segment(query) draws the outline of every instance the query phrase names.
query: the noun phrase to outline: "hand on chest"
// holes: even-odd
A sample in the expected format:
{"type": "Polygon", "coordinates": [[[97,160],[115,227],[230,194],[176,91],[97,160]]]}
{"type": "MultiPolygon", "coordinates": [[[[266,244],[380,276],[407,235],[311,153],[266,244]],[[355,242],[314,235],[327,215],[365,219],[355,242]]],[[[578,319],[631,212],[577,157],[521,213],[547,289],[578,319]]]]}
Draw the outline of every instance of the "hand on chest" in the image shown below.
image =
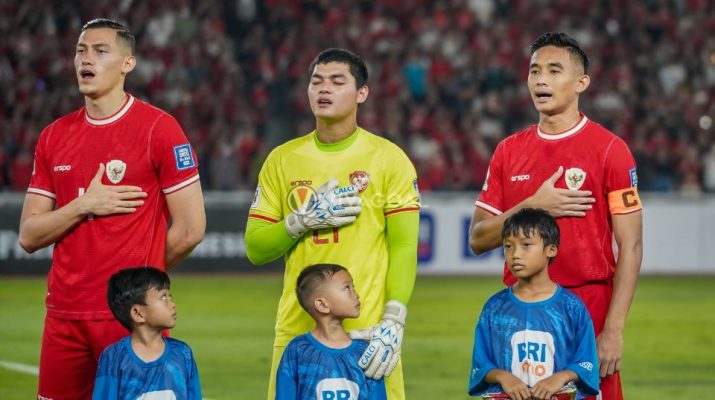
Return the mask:
{"type": "Polygon", "coordinates": [[[86,188],[97,174],[101,164],[105,164],[101,180],[102,184],[109,185],[139,185],[148,179],[155,178],[155,172],[147,150],[133,149],[119,147],[111,148],[100,146],[95,147],[91,146],[77,146],[66,152],[59,152],[50,159],[49,171],[55,186],[60,190],[71,187],[73,192],[78,188],[86,188]]]}

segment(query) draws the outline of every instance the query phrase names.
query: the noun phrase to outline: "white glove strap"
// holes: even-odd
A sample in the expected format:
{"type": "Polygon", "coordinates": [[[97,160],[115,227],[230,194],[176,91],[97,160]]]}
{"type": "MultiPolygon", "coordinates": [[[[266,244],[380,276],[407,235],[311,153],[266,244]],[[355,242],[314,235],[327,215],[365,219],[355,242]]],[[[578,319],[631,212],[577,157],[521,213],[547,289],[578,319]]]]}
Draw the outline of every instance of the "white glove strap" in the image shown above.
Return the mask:
{"type": "Polygon", "coordinates": [[[385,305],[384,310],[383,319],[389,319],[394,321],[404,326],[406,321],[407,309],[405,305],[398,301],[394,300],[389,300],[385,305]]]}
{"type": "Polygon", "coordinates": [[[299,218],[294,214],[290,213],[285,219],[284,222],[286,230],[293,239],[297,239],[303,235],[307,230],[306,226],[301,222],[301,218],[299,218]]]}

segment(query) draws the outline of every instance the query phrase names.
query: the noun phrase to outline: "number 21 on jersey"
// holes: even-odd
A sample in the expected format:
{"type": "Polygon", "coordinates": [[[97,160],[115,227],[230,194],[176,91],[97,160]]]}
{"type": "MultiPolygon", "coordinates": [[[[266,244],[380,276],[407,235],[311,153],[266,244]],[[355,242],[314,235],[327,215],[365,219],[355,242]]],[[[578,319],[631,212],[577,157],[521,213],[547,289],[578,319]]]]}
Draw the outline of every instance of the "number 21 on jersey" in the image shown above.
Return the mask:
{"type": "Polygon", "coordinates": [[[324,232],[328,230],[316,230],[312,231],[312,235],[313,243],[321,245],[322,244],[327,244],[331,243],[331,237],[334,244],[339,243],[339,228],[335,227],[332,230],[332,235],[328,232],[324,232]],[[328,233],[326,236],[325,233],[328,233]]]}

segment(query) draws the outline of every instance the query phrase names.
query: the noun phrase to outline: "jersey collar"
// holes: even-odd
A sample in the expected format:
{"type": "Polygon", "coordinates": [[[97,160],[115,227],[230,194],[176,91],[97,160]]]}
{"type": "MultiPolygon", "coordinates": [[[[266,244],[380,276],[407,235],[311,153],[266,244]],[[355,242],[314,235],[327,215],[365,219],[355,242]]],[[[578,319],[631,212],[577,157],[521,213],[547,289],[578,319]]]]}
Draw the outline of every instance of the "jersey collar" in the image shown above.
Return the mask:
{"type": "Polygon", "coordinates": [[[319,138],[318,140],[317,130],[313,132],[314,134],[314,141],[316,145],[321,151],[330,152],[334,152],[341,151],[346,149],[352,145],[358,137],[361,129],[360,127],[357,127],[355,131],[351,135],[344,139],[338,142],[329,144],[320,142],[319,138]]]}
{"type": "Polygon", "coordinates": [[[117,112],[110,116],[106,118],[101,119],[97,119],[90,117],[85,108],[85,115],[86,121],[92,125],[101,126],[107,125],[112,123],[118,120],[126,114],[134,103],[134,97],[128,94],[127,99],[124,104],[117,112]]]}
{"type": "Polygon", "coordinates": [[[538,136],[546,140],[556,140],[565,138],[570,136],[578,132],[585,126],[589,119],[583,114],[581,114],[582,117],[578,124],[572,128],[564,132],[557,134],[547,134],[542,131],[537,124],[537,132],[538,136]]]}

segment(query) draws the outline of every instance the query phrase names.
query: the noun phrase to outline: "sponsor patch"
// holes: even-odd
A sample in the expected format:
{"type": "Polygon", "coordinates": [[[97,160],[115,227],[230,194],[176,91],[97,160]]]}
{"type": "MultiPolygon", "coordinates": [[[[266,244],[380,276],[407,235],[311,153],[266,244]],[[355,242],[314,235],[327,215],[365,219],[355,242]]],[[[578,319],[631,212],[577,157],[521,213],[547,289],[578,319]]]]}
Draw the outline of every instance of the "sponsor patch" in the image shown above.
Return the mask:
{"type": "Polygon", "coordinates": [[[483,184],[482,191],[487,191],[488,189],[488,183],[490,172],[490,168],[488,168],[485,179],[483,184]]]}
{"type": "Polygon", "coordinates": [[[629,170],[630,181],[631,183],[631,187],[637,187],[638,181],[636,167],[634,167],[629,170]]]}
{"type": "Polygon", "coordinates": [[[254,196],[251,204],[250,209],[256,209],[259,207],[261,196],[261,192],[262,190],[260,185],[258,185],[254,194],[254,196]]]}
{"type": "Polygon", "coordinates": [[[565,171],[564,177],[567,187],[571,190],[577,190],[582,187],[585,181],[586,177],[586,172],[579,168],[570,168],[565,171]]]}
{"type": "Polygon", "coordinates": [[[174,147],[174,152],[176,164],[176,167],[179,171],[195,167],[196,165],[190,145],[188,144],[179,145],[174,147]]]}
{"type": "Polygon", "coordinates": [[[419,191],[418,182],[416,177],[413,181],[413,185],[415,192],[417,196],[417,201],[420,205],[422,203],[421,200],[421,195],[419,191]]]}
{"type": "Polygon", "coordinates": [[[111,160],[106,164],[106,168],[105,172],[108,179],[114,184],[118,183],[124,178],[127,167],[126,163],[121,160],[111,160]]]}

